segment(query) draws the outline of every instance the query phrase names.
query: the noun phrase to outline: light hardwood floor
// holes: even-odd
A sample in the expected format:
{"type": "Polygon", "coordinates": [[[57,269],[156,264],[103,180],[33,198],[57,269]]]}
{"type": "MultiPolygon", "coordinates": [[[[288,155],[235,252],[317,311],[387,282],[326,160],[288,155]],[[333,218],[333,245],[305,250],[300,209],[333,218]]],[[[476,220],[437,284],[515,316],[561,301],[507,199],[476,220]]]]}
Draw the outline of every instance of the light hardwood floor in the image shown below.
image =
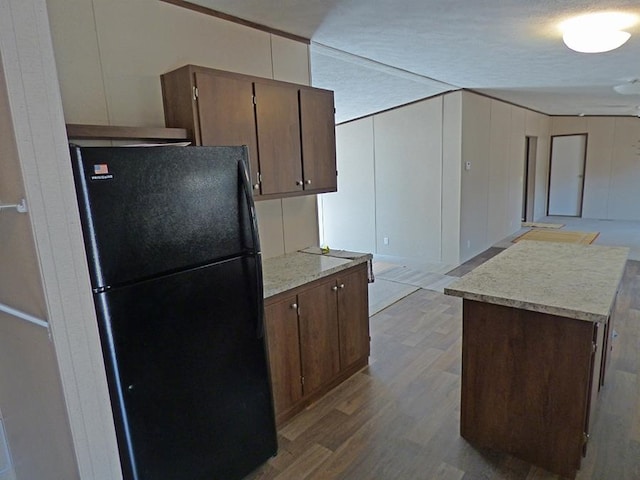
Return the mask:
{"type": "MultiPolygon", "coordinates": [[[[352,480],[433,479],[554,479],[558,477],[508,455],[477,449],[459,436],[459,418],[461,351],[461,300],[433,291],[420,289],[371,317],[372,348],[370,365],[297,416],[279,430],[279,454],[251,475],[248,479],[348,479],[352,480]]],[[[607,480],[640,479],[640,363],[640,261],[628,261],[620,293],[615,320],[616,337],[605,385],[599,396],[596,418],[587,454],[577,479],[607,480]]],[[[501,250],[491,249],[450,273],[461,275],[501,250]]]]}

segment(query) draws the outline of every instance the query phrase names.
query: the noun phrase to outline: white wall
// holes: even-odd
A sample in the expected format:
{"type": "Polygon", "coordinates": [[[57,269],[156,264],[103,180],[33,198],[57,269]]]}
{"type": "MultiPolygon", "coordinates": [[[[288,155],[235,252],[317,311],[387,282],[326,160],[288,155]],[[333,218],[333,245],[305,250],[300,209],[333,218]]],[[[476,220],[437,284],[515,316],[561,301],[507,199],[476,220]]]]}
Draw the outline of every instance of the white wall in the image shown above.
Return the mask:
{"type": "Polygon", "coordinates": [[[550,139],[549,134],[551,121],[549,116],[530,111],[526,111],[525,130],[526,135],[537,138],[537,145],[535,163],[535,185],[533,215],[533,220],[538,220],[546,215],[548,180],[549,159],[550,149],[550,139]]]}
{"type": "Polygon", "coordinates": [[[510,182],[511,165],[508,160],[510,156],[510,141],[505,142],[505,136],[509,141],[511,137],[511,106],[505,103],[494,101],[490,101],[490,108],[489,171],[487,218],[487,242],[493,244],[504,238],[503,232],[508,231],[512,206],[509,204],[511,187],[510,182]]]}
{"type": "Polygon", "coordinates": [[[508,141],[508,155],[505,166],[508,170],[508,194],[505,200],[506,204],[507,215],[502,232],[507,232],[502,238],[520,229],[522,220],[525,167],[525,160],[527,155],[526,148],[526,136],[528,133],[526,130],[526,110],[517,107],[511,106],[510,127],[508,141]]]}
{"type": "Polygon", "coordinates": [[[520,229],[525,156],[525,139],[527,135],[537,137],[534,216],[541,218],[546,204],[549,117],[466,91],[458,91],[422,101],[341,125],[337,126],[339,183],[338,194],[321,195],[325,240],[331,247],[367,251],[420,263],[459,264],[520,229]]]}
{"type": "Polygon", "coordinates": [[[378,254],[409,258],[427,262],[441,262],[441,233],[442,143],[442,95],[435,98],[383,113],[374,116],[375,183],[376,199],[376,250],[378,254]],[[388,245],[383,241],[388,237],[388,245]]]}
{"type": "Polygon", "coordinates": [[[460,226],[460,262],[464,262],[520,228],[521,222],[526,136],[538,137],[534,209],[534,218],[545,216],[541,211],[546,203],[546,186],[548,171],[548,117],[502,102],[465,91],[462,95],[462,153],[461,157],[462,179],[460,226]],[[464,167],[470,161],[470,170],[464,167]]]}
{"type": "Polygon", "coordinates": [[[462,151],[461,166],[462,170],[461,191],[460,254],[463,261],[486,249],[489,243],[488,228],[488,214],[490,167],[491,129],[491,99],[467,92],[462,93],[462,151]]]}
{"type": "MultiPolygon", "coordinates": [[[[320,196],[323,215],[323,242],[334,248],[363,251],[425,263],[443,263],[442,221],[443,201],[442,179],[446,170],[447,178],[454,178],[458,162],[448,161],[447,169],[443,167],[443,124],[444,97],[440,96],[340,125],[337,130],[338,192],[320,196]]],[[[456,196],[447,192],[447,201],[455,201],[456,196]]],[[[447,248],[446,255],[458,254],[447,248]]],[[[447,225],[447,232],[454,230],[447,225]]],[[[447,151],[455,151],[455,145],[447,151]]]]}
{"type": "Polygon", "coordinates": [[[320,209],[322,213],[322,228],[321,242],[331,247],[354,251],[376,252],[375,214],[376,210],[374,152],[373,116],[341,125],[336,128],[336,143],[338,179],[337,192],[319,195],[320,209]]]}
{"type": "MultiPolygon", "coordinates": [[[[640,118],[616,118],[614,122],[614,142],[610,174],[609,203],[606,218],[618,220],[640,220],[640,118]]],[[[598,163],[596,158],[592,155],[593,166],[597,167],[598,163]]]]}
{"type": "Polygon", "coordinates": [[[640,202],[640,167],[640,119],[633,117],[552,117],[550,135],[587,134],[587,154],[586,159],[582,217],[589,218],[623,220],[640,220],[640,211],[637,207],[640,202]]]}
{"type": "Polygon", "coordinates": [[[442,263],[449,265],[455,265],[459,263],[460,255],[460,236],[462,169],[461,165],[462,149],[462,91],[446,94],[443,99],[443,151],[442,200],[442,263]]]}
{"type": "MultiPolygon", "coordinates": [[[[66,123],[143,126],[164,126],[164,118],[160,82],[160,75],[186,64],[193,64],[296,83],[310,84],[310,74],[308,45],[155,0],[47,0],[66,123]]],[[[315,196],[257,202],[257,210],[263,253],[266,258],[318,244],[317,210],[315,196]]]]}
{"type": "MultiPolygon", "coordinates": [[[[610,118],[604,117],[583,119],[581,127],[587,135],[587,155],[585,163],[585,172],[582,215],[585,218],[594,218],[605,219],[609,218],[609,193],[611,181],[611,170],[615,144],[615,130],[616,122],[610,118]]],[[[552,123],[557,124],[559,119],[554,119],[552,123]]]]}

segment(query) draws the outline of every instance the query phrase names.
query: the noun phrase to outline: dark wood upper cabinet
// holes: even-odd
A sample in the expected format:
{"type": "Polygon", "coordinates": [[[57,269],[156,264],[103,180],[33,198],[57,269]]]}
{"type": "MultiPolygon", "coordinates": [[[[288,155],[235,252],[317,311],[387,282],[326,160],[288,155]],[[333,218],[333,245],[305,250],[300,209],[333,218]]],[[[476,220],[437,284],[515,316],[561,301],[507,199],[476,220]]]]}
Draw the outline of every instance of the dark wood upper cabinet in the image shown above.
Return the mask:
{"type": "Polygon", "coordinates": [[[337,191],[336,154],[334,113],[335,112],[333,92],[325,90],[300,89],[299,94],[300,116],[302,143],[302,152],[304,183],[305,191],[337,191]]]}
{"type": "Polygon", "coordinates": [[[259,183],[259,170],[257,143],[257,132],[254,117],[253,84],[249,80],[238,78],[212,75],[196,71],[194,80],[197,91],[197,113],[199,120],[199,136],[201,145],[248,145],[250,160],[251,180],[254,190],[254,195],[260,194],[259,183]]]}
{"type": "Polygon", "coordinates": [[[189,129],[195,145],[248,145],[251,164],[251,178],[255,200],[337,191],[334,100],[332,91],[191,65],[187,65],[161,76],[166,127],[189,129]]]}
{"type": "Polygon", "coordinates": [[[262,193],[266,195],[271,194],[299,192],[303,190],[301,154],[300,126],[298,108],[298,92],[289,86],[270,83],[256,83],[254,85],[256,100],[255,114],[258,131],[258,147],[262,178],[262,193]]]}

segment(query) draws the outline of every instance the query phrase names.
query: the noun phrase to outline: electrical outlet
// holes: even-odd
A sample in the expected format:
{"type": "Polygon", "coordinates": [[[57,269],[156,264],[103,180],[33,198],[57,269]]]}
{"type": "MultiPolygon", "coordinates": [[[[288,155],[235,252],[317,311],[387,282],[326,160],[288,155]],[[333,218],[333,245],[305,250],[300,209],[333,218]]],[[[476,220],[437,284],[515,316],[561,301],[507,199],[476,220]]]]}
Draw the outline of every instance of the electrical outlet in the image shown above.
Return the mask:
{"type": "Polygon", "coordinates": [[[471,241],[469,240],[467,240],[467,249],[470,249],[471,247],[471,241]]]}
{"type": "Polygon", "coordinates": [[[389,239],[388,237],[384,237],[383,240],[384,245],[389,245],[389,239]]]}

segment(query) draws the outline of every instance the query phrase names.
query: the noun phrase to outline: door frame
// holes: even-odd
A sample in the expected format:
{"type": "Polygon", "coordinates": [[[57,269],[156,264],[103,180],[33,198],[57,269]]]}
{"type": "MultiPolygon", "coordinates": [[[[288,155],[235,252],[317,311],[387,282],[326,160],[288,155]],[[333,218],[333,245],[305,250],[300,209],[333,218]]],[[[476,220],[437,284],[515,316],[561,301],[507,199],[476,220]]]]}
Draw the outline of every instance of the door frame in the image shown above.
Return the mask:
{"type": "Polygon", "coordinates": [[[550,136],[550,148],[549,159],[548,178],[547,191],[546,214],[548,216],[550,215],[549,210],[550,205],[551,185],[552,164],[553,158],[553,151],[554,139],[558,137],[581,136],[585,138],[585,142],[584,155],[582,161],[583,168],[582,171],[582,180],[580,183],[580,188],[581,194],[578,214],[574,217],[580,218],[582,217],[584,198],[584,188],[587,163],[588,141],[588,132],[579,132],[577,133],[572,133],[553,135],[550,136]]]}
{"type": "Polygon", "coordinates": [[[535,206],[536,167],[537,159],[538,136],[525,135],[525,153],[523,175],[523,190],[522,221],[530,222],[533,221],[535,206]]]}

